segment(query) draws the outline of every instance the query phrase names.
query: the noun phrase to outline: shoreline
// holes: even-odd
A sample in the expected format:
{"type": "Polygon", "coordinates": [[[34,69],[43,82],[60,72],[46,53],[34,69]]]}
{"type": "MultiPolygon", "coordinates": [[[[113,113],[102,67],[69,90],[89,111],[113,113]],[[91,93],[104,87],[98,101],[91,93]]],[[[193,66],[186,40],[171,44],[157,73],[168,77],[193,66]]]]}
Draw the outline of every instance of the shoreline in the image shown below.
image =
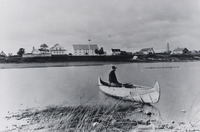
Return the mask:
{"type": "MultiPolygon", "coordinates": [[[[174,61],[144,61],[133,60],[129,61],[117,61],[119,62],[113,61],[108,62],[100,61],[82,61],[60,62],[40,62],[18,63],[0,63],[0,69],[5,69],[28,68],[38,68],[55,67],[66,67],[83,66],[96,66],[105,65],[118,64],[122,64],[139,63],[171,63],[188,62],[197,62],[200,60],[190,60],[174,61]]],[[[155,67],[151,68],[148,69],[156,69],[156,67],[154,68],[155,67]]]]}
{"type": "MultiPolygon", "coordinates": [[[[0,63],[0,69],[13,69],[20,68],[18,69],[23,68],[41,68],[56,67],[69,67],[84,66],[98,66],[103,65],[118,64],[126,64],[122,62],[53,62],[55,63],[49,62],[45,62],[43,63],[0,63]]],[[[126,63],[128,63],[127,61],[126,63]]]]}
{"type": "Polygon", "coordinates": [[[187,124],[184,122],[166,121],[160,117],[159,113],[157,113],[156,108],[152,110],[153,106],[148,104],[141,104],[137,103],[133,105],[129,106],[123,106],[119,104],[121,103],[117,103],[112,106],[105,105],[79,106],[49,106],[45,108],[41,109],[25,109],[20,111],[16,113],[10,113],[10,115],[6,117],[7,121],[12,120],[16,120],[16,122],[10,126],[7,126],[5,132],[20,131],[80,131],[196,131],[200,129],[200,126],[196,126],[195,124],[187,124]]]}

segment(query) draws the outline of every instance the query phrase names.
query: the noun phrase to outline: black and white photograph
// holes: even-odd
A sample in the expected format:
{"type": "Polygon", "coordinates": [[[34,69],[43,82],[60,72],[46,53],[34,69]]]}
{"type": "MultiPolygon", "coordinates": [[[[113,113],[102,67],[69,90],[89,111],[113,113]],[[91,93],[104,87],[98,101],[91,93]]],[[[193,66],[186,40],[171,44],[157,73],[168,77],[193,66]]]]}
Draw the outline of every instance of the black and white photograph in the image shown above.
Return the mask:
{"type": "Polygon", "coordinates": [[[161,132],[195,132],[200,131],[200,14],[200,0],[0,0],[0,132],[161,132]]]}

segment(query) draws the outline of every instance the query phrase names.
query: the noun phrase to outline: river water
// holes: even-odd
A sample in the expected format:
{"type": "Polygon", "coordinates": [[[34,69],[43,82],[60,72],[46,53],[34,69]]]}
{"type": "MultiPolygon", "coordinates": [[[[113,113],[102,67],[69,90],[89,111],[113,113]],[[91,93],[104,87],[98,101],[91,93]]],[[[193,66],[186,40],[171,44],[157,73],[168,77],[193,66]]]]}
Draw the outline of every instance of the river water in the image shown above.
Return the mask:
{"type": "Polygon", "coordinates": [[[161,88],[161,97],[158,103],[153,105],[160,113],[161,118],[177,121],[177,122],[184,121],[198,122],[200,118],[200,62],[174,62],[172,63],[128,63],[124,64],[120,63],[99,65],[88,65],[60,67],[24,68],[0,69],[0,102],[1,106],[0,113],[0,117],[5,117],[8,113],[16,111],[20,109],[43,107],[50,105],[66,105],[73,106],[71,105],[110,104],[115,103],[116,99],[107,96],[98,90],[97,78],[100,77],[107,82],[110,70],[112,65],[117,66],[116,76],[121,83],[131,82],[138,85],[151,86],[155,83],[156,79],[159,83],[161,88]]]}

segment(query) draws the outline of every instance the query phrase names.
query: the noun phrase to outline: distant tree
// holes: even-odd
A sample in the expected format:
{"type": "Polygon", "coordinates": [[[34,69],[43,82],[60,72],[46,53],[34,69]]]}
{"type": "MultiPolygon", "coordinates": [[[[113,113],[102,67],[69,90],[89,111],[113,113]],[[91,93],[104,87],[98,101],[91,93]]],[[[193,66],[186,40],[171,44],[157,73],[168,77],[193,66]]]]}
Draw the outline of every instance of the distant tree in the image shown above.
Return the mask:
{"type": "Polygon", "coordinates": [[[99,54],[99,50],[97,49],[96,48],[94,52],[96,53],[94,54],[99,54]]]}
{"type": "Polygon", "coordinates": [[[37,49],[42,53],[50,52],[48,51],[50,50],[46,48],[48,48],[48,45],[44,43],[45,44],[41,44],[40,47],[40,49],[37,49]]]}
{"type": "Polygon", "coordinates": [[[44,43],[45,44],[41,44],[40,47],[41,50],[46,51],[48,47],[48,45],[44,43]]]}
{"type": "Polygon", "coordinates": [[[24,48],[20,48],[17,53],[17,55],[21,56],[25,53],[25,49],[24,48]]]}
{"type": "Polygon", "coordinates": [[[101,47],[99,51],[99,53],[100,55],[105,53],[103,49],[103,47],[101,47]]]}
{"type": "Polygon", "coordinates": [[[98,50],[99,49],[95,49],[94,53],[95,51],[95,54],[97,54],[101,55],[105,53],[103,49],[103,47],[102,47],[98,50]]]}

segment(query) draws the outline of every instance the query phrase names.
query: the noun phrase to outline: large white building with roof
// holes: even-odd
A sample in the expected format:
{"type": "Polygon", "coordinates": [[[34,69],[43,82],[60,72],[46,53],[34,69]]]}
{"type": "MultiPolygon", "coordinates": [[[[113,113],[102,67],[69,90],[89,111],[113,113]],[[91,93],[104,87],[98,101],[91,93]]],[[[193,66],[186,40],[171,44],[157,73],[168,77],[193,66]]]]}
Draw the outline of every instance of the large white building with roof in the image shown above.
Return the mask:
{"type": "Polygon", "coordinates": [[[96,44],[74,44],[73,47],[73,55],[96,55],[95,50],[97,49],[98,51],[98,45],[96,44]]]}

